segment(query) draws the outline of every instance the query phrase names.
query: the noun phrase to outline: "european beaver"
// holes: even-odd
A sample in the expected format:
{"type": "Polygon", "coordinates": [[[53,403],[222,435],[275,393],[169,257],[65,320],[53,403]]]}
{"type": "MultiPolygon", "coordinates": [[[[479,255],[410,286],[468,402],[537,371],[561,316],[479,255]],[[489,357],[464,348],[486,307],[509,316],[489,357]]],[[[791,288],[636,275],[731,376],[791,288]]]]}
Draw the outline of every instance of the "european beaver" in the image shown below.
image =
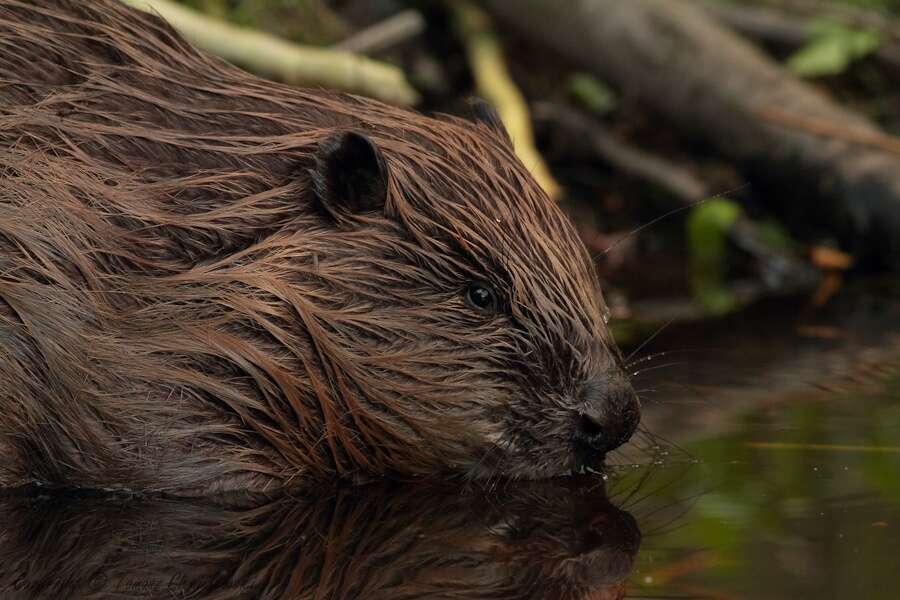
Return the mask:
{"type": "Polygon", "coordinates": [[[605,308],[591,259],[565,216],[528,175],[490,111],[478,110],[475,124],[451,117],[429,118],[359,97],[301,90],[262,80],[193,49],[161,20],[106,0],[0,0],[0,486],[27,484],[195,492],[241,488],[262,489],[322,476],[455,474],[536,478],[568,473],[590,464],[628,439],[638,423],[639,407],[606,327],[605,308]]]}

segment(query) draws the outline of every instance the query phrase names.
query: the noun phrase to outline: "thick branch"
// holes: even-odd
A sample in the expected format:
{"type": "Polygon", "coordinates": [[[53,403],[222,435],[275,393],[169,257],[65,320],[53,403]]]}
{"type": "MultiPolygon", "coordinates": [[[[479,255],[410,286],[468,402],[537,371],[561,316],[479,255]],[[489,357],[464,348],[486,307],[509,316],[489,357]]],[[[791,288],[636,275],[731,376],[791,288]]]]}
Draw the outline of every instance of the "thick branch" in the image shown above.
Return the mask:
{"type": "Polygon", "coordinates": [[[258,74],[287,83],[312,87],[322,87],[366,95],[399,105],[410,105],[418,102],[418,94],[406,80],[404,74],[397,68],[348,52],[301,46],[264,33],[236,26],[207,17],[168,0],[121,0],[126,4],[160,15],[195,45],[258,74]]]}
{"type": "Polygon", "coordinates": [[[546,103],[538,103],[533,110],[535,119],[549,121],[556,127],[561,127],[576,139],[586,141],[590,146],[592,151],[620,171],[639,179],[651,182],[666,190],[686,204],[694,203],[708,197],[709,191],[706,184],[688,171],[659,157],[627,144],[617,138],[603,126],[575,110],[558,104],[546,103]]]}
{"type": "Polygon", "coordinates": [[[718,25],[702,9],[682,0],[582,0],[561,11],[555,0],[486,0],[485,5],[506,22],[587,68],[661,114],[692,135],[706,139],[723,153],[737,159],[758,181],[776,185],[777,193],[768,195],[773,206],[796,229],[838,238],[844,247],[865,258],[900,270],[900,157],[884,149],[858,142],[862,137],[884,140],[887,136],[865,118],[842,107],[789,73],[739,36],[718,25]],[[796,125],[800,122],[833,123],[833,131],[853,132],[853,139],[796,125]],[[778,110],[781,117],[792,114],[797,120],[762,118],[778,110]]]}

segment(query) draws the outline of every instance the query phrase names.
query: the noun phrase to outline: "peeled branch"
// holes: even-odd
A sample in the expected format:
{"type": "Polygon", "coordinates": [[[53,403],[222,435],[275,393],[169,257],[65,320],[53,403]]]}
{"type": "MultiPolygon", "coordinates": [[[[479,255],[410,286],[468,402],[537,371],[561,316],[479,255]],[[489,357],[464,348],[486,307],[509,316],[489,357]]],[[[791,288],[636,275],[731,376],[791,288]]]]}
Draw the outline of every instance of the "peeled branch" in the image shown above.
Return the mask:
{"type": "Polygon", "coordinates": [[[197,46],[260,75],[286,83],[308,87],[321,87],[365,95],[398,105],[412,105],[418,102],[420,96],[407,81],[402,71],[394,67],[350,52],[298,45],[264,33],[234,25],[208,17],[168,0],[121,0],[126,4],[161,16],[186,38],[197,46]]]}
{"type": "Polygon", "coordinates": [[[549,196],[556,199],[560,196],[561,188],[552,175],[535,146],[531,121],[526,101],[508,73],[500,44],[492,30],[490,17],[470,2],[459,0],[451,0],[449,4],[454,11],[457,30],[463,42],[479,95],[494,106],[512,140],[517,155],[549,196]]]}

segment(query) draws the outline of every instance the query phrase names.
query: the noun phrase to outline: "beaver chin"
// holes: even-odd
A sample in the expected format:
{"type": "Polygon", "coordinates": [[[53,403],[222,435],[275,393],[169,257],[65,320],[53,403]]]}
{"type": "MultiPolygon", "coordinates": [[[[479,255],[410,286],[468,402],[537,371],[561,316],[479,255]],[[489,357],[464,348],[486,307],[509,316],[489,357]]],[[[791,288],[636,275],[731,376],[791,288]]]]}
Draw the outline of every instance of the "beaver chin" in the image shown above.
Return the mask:
{"type": "Polygon", "coordinates": [[[490,445],[474,463],[464,470],[466,478],[474,480],[499,479],[513,479],[534,480],[590,474],[603,474],[605,467],[607,453],[598,451],[582,443],[569,431],[554,439],[549,439],[537,446],[533,439],[529,438],[530,444],[511,442],[490,445]]]}
{"type": "Polygon", "coordinates": [[[519,454],[510,454],[508,450],[504,451],[493,447],[466,471],[466,478],[474,480],[502,479],[538,480],[587,474],[602,474],[605,463],[605,455],[595,453],[588,455],[581,455],[577,449],[549,449],[519,454]]]}

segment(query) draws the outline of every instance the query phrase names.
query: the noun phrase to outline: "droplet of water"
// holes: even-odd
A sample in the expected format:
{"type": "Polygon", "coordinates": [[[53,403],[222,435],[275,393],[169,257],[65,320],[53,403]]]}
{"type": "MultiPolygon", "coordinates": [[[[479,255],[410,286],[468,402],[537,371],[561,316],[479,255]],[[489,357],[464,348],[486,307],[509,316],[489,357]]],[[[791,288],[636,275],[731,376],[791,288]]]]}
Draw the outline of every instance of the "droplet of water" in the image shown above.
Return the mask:
{"type": "Polygon", "coordinates": [[[601,317],[604,324],[608,324],[610,322],[611,318],[611,310],[607,307],[602,308],[601,317]]]}

